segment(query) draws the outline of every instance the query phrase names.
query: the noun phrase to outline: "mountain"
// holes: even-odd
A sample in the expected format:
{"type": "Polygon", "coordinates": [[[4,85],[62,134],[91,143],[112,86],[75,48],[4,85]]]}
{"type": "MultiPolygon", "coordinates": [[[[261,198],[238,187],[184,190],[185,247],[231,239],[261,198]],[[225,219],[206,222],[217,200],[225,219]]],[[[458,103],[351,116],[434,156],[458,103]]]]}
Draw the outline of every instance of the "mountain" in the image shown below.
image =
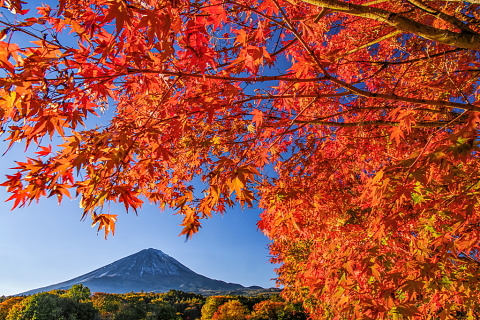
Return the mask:
{"type": "Polygon", "coordinates": [[[245,288],[241,285],[212,279],[196,273],[162,251],[150,248],[131,255],[83,275],[67,281],[21,293],[20,295],[28,295],[40,292],[49,291],[55,289],[69,289],[72,285],[79,284],[89,287],[92,292],[120,293],[145,291],[146,292],[165,292],[171,289],[175,289],[190,292],[198,292],[212,290],[228,291],[245,288]]]}

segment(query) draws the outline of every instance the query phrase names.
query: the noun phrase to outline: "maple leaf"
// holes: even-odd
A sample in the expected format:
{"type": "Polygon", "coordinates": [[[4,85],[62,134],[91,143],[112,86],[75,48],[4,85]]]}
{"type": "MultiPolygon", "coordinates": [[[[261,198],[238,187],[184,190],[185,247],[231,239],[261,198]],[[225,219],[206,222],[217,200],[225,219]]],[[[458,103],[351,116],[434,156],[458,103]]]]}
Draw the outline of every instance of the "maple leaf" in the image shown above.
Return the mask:
{"type": "Polygon", "coordinates": [[[404,137],[403,129],[401,127],[397,126],[398,127],[393,127],[391,130],[390,139],[394,140],[398,146],[401,142],[401,141],[404,137]]]}
{"type": "Polygon", "coordinates": [[[262,124],[263,120],[263,113],[261,110],[255,109],[250,113],[253,115],[252,120],[255,124],[256,128],[260,128],[262,124]]]}
{"type": "Polygon", "coordinates": [[[46,147],[42,146],[40,146],[41,150],[41,151],[34,152],[40,156],[45,156],[51,153],[52,151],[52,149],[50,145],[46,147]]]}
{"type": "Polygon", "coordinates": [[[113,236],[115,232],[115,224],[117,220],[118,215],[106,214],[99,214],[93,213],[92,218],[93,222],[92,223],[92,227],[94,227],[97,223],[98,225],[97,234],[100,230],[104,229],[104,234],[105,240],[110,232],[113,236]]]}
{"type": "Polygon", "coordinates": [[[184,227],[180,234],[181,235],[185,235],[187,240],[191,238],[195,233],[197,233],[201,225],[199,221],[199,218],[195,211],[190,208],[191,207],[187,207],[182,211],[185,216],[181,224],[184,227]]]}

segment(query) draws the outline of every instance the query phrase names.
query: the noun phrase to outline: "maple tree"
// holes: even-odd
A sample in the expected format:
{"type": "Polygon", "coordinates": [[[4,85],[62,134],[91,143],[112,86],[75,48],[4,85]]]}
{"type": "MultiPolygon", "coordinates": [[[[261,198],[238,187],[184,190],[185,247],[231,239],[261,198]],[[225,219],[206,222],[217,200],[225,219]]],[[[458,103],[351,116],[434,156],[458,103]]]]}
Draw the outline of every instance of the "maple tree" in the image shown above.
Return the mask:
{"type": "Polygon", "coordinates": [[[284,295],[294,301],[303,301],[314,319],[418,319],[478,317],[480,262],[478,248],[480,232],[478,147],[480,51],[480,1],[380,0],[97,0],[61,0],[56,8],[42,4],[33,15],[20,0],[4,0],[2,4],[0,55],[0,111],[3,133],[10,146],[19,141],[38,154],[20,161],[4,183],[14,207],[24,206],[45,196],[70,197],[76,193],[85,212],[106,234],[113,233],[117,216],[101,210],[108,201],[122,203],[126,209],[135,211],[147,202],[174,209],[184,216],[182,234],[191,237],[206,219],[236,204],[263,207],[259,228],[274,241],[270,249],[280,264],[278,281],[285,286],[284,295]],[[91,126],[92,117],[108,107],[115,110],[111,120],[91,126]],[[58,146],[52,146],[51,138],[62,140],[58,146]]]}

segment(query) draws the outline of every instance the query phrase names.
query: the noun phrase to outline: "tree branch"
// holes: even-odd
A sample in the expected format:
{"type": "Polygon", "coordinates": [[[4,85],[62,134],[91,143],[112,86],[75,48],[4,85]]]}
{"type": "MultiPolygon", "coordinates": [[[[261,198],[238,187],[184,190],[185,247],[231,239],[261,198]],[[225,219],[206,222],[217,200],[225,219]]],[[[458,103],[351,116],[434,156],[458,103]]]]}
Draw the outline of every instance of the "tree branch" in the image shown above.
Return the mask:
{"type": "Polygon", "coordinates": [[[363,45],[359,46],[348,52],[341,55],[343,56],[340,57],[344,57],[351,54],[356,52],[362,49],[373,45],[397,35],[398,34],[402,32],[398,30],[397,30],[386,34],[386,35],[376,39],[363,45]]]}
{"type": "Polygon", "coordinates": [[[331,76],[327,76],[329,80],[358,95],[371,98],[390,100],[394,101],[398,101],[407,102],[415,104],[422,104],[431,105],[450,108],[452,109],[457,108],[470,111],[480,112],[480,107],[470,104],[465,104],[447,101],[441,100],[422,99],[416,98],[412,98],[400,96],[393,94],[387,94],[375,93],[363,90],[356,87],[343,81],[338,79],[331,76]]]}
{"type": "Polygon", "coordinates": [[[335,11],[347,14],[371,19],[383,22],[395,27],[400,30],[410,33],[441,43],[457,47],[469,49],[480,49],[480,35],[475,33],[471,33],[463,31],[461,33],[457,33],[447,30],[438,29],[427,25],[422,24],[414,20],[405,17],[398,13],[392,12],[384,9],[348,3],[338,0],[301,0],[307,3],[322,7],[328,8],[335,11]]]}
{"type": "Polygon", "coordinates": [[[461,30],[468,33],[475,33],[471,29],[460,20],[453,16],[449,15],[437,10],[437,9],[431,7],[427,4],[423,2],[420,0],[408,0],[409,3],[418,8],[430,14],[431,15],[444,20],[459,28],[461,30]]]}
{"type": "Polygon", "coordinates": [[[239,104],[255,100],[262,100],[283,99],[289,99],[310,98],[318,98],[339,97],[340,97],[352,94],[349,92],[342,92],[342,93],[320,94],[306,94],[290,95],[292,94],[286,95],[273,95],[251,96],[251,97],[238,101],[234,102],[234,104],[239,104]]]}
{"type": "Polygon", "coordinates": [[[188,73],[167,71],[157,70],[151,70],[130,68],[128,70],[128,74],[140,73],[145,74],[149,73],[162,75],[184,77],[208,79],[213,79],[231,81],[259,82],[272,81],[302,82],[314,82],[328,79],[325,77],[321,77],[301,79],[297,78],[288,77],[288,74],[284,75],[274,76],[243,77],[236,77],[216,75],[202,74],[194,74],[188,73]]]}
{"type": "Polygon", "coordinates": [[[348,62],[363,63],[379,64],[392,65],[397,65],[409,63],[412,63],[424,60],[428,60],[433,58],[460,51],[465,49],[461,48],[458,48],[454,49],[427,56],[421,58],[409,59],[411,60],[395,61],[392,62],[388,61],[369,61],[363,60],[357,61],[351,60],[348,62]]]}
{"type": "MultiPolygon", "coordinates": [[[[442,1],[451,2],[466,2],[474,4],[480,4],[480,0],[444,0],[442,1]]],[[[436,0],[428,0],[431,1],[438,1],[436,0]]]]}
{"type": "MultiPolygon", "coordinates": [[[[387,121],[377,120],[371,121],[349,122],[338,122],[317,120],[294,120],[294,123],[303,124],[310,124],[330,126],[339,127],[351,127],[374,126],[398,126],[402,123],[394,121],[387,121]]],[[[417,122],[416,124],[412,124],[411,128],[428,128],[443,127],[450,122],[444,121],[433,121],[431,122],[417,122]]]]}

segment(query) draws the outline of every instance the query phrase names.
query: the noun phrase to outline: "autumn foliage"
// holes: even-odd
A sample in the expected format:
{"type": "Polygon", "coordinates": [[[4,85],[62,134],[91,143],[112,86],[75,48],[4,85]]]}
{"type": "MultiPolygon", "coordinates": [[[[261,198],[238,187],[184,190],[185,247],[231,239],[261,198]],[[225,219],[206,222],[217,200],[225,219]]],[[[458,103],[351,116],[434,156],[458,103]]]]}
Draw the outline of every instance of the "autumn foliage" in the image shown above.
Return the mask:
{"type": "Polygon", "coordinates": [[[479,202],[480,179],[478,155],[480,48],[480,1],[364,0],[61,0],[55,8],[45,5],[30,10],[18,0],[2,1],[0,56],[0,112],[3,134],[10,146],[19,141],[38,155],[19,161],[4,183],[15,208],[49,196],[79,198],[84,214],[108,234],[114,231],[116,214],[101,210],[109,202],[123,203],[126,210],[137,210],[146,202],[173,209],[184,216],[182,234],[191,237],[206,219],[236,204],[263,207],[259,228],[274,241],[271,250],[281,265],[277,272],[287,298],[304,302],[314,319],[440,319],[480,317],[479,202]],[[113,116],[102,115],[107,108],[113,116]]]}

